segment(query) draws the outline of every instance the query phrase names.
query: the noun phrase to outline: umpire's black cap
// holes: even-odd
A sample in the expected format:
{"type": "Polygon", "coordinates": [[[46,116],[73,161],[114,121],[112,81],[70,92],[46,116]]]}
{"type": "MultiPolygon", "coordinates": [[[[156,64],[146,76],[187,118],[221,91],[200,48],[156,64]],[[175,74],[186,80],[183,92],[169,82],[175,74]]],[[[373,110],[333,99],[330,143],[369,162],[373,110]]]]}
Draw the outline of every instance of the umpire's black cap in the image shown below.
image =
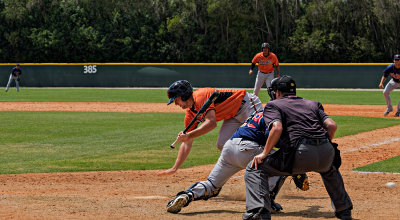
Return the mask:
{"type": "Polygon", "coordinates": [[[291,76],[285,75],[284,75],[280,77],[274,82],[270,84],[276,84],[270,86],[275,87],[274,90],[278,90],[287,94],[296,94],[296,84],[294,80],[291,76]]]}

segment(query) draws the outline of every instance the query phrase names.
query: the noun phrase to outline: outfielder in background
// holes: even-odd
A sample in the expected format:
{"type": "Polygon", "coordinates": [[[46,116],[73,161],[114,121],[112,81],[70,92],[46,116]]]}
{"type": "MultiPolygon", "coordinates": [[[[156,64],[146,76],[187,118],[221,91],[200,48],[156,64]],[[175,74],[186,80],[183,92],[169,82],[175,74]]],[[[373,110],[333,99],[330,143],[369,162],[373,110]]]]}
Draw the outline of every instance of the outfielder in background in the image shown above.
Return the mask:
{"type": "Polygon", "coordinates": [[[21,78],[22,72],[22,71],[19,64],[15,64],[17,65],[12,69],[6,88],[5,91],[6,93],[9,89],[10,85],[12,81],[13,80],[14,80],[16,84],[16,89],[18,93],[19,91],[19,82],[21,78]]]}
{"type": "MultiPolygon", "coordinates": [[[[379,87],[380,89],[384,88],[383,92],[386,101],[387,107],[386,111],[384,112],[384,116],[388,115],[389,113],[393,111],[393,108],[390,96],[390,92],[392,92],[392,91],[400,86],[400,54],[395,54],[394,57],[393,63],[387,66],[383,72],[383,75],[380,82],[379,87]],[[385,89],[383,86],[384,81],[386,80],[389,75],[391,76],[391,80],[386,84],[385,89]]],[[[394,116],[399,118],[400,114],[400,100],[397,106],[397,111],[394,116]]]]}
{"type": "Polygon", "coordinates": [[[265,83],[269,88],[271,83],[271,82],[274,78],[274,70],[276,70],[278,78],[280,76],[279,67],[279,62],[276,55],[274,53],[270,52],[270,47],[269,43],[262,43],[261,48],[262,52],[256,54],[252,60],[251,68],[249,71],[249,75],[252,76],[253,74],[253,70],[256,64],[258,63],[258,71],[256,79],[253,93],[258,96],[260,90],[264,84],[265,83]]]}
{"type": "MultiPolygon", "coordinates": [[[[263,106],[258,97],[253,94],[249,93],[244,89],[239,90],[227,89],[217,89],[220,93],[218,97],[193,125],[186,133],[180,132],[177,137],[177,141],[181,143],[176,161],[172,168],[159,172],[158,176],[170,175],[176,172],[183,163],[189,154],[192,147],[192,144],[195,138],[205,134],[217,127],[217,122],[223,120],[218,136],[217,143],[218,150],[222,150],[225,143],[247,118],[257,111],[262,110],[263,106]],[[197,125],[201,122],[200,126],[197,125]]],[[[216,89],[212,88],[200,88],[193,92],[193,88],[189,82],[185,80],[180,80],[175,82],[169,87],[168,92],[169,101],[168,104],[174,103],[187,111],[184,119],[185,127],[187,127],[202,106],[216,89]]]]}
{"type": "MultiPolygon", "coordinates": [[[[197,182],[184,191],[179,192],[174,199],[168,202],[167,207],[167,211],[173,213],[177,213],[184,207],[188,206],[191,201],[201,200],[206,200],[219,194],[223,186],[229,179],[232,176],[239,171],[244,169],[249,162],[258,154],[262,152],[267,138],[268,138],[269,132],[265,124],[262,116],[264,112],[260,111],[251,117],[240,127],[236,131],[230,139],[225,143],[218,161],[209,175],[206,181],[197,182]]],[[[274,202],[274,200],[286,178],[286,177],[281,176],[269,178],[269,188],[271,200],[271,209],[278,212],[283,209],[279,204],[274,202]]],[[[302,190],[308,190],[308,180],[306,175],[302,174],[295,178],[294,179],[297,187],[298,187],[302,190]]]]}

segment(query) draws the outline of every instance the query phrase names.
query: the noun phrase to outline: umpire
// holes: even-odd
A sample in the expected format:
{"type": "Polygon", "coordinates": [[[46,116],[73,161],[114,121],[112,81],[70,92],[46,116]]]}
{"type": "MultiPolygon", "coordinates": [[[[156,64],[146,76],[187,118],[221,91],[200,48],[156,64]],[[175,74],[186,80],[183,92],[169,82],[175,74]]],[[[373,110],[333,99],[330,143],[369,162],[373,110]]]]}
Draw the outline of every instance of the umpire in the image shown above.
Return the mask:
{"type": "Polygon", "coordinates": [[[268,190],[268,178],[272,176],[299,174],[312,171],[320,173],[326,189],[331,199],[335,212],[335,216],[340,219],[351,219],[352,202],[344,187],[344,183],[341,175],[338,169],[340,165],[340,155],[335,155],[335,151],[338,152],[336,144],[331,143],[337,128],[336,124],[324,111],[322,105],[318,102],[305,99],[296,96],[296,85],[294,80],[288,75],[273,79],[268,91],[272,101],[266,104],[263,115],[264,120],[270,131],[270,133],[263,152],[255,157],[248,165],[245,172],[246,194],[246,208],[247,212],[243,214],[243,219],[270,219],[270,205],[271,201],[268,190]],[[274,145],[279,143],[281,149],[267,157],[274,145]]]}

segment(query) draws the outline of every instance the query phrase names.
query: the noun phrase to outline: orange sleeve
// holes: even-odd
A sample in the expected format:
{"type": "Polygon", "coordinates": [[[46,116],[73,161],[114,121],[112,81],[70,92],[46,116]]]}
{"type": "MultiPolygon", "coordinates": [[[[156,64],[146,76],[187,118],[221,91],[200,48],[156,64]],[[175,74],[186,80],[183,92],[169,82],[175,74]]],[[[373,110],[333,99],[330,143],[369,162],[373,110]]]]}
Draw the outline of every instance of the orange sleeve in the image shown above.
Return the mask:
{"type": "Polygon", "coordinates": [[[260,53],[257,53],[252,60],[252,64],[253,63],[255,64],[259,62],[260,53]]]}
{"type": "MultiPolygon", "coordinates": [[[[194,105],[194,109],[196,112],[191,111],[193,110],[188,109],[186,110],[185,123],[185,128],[186,128],[200,109],[207,100],[216,89],[212,88],[200,88],[193,92],[194,105]]],[[[215,106],[213,102],[208,109],[204,112],[200,118],[198,118],[188,131],[190,131],[194,129],[198,126],[199,123],[204,121],[204,117],[206,113],[207,112],[212,109],[216,110],[215,109],[215,106]]]]}

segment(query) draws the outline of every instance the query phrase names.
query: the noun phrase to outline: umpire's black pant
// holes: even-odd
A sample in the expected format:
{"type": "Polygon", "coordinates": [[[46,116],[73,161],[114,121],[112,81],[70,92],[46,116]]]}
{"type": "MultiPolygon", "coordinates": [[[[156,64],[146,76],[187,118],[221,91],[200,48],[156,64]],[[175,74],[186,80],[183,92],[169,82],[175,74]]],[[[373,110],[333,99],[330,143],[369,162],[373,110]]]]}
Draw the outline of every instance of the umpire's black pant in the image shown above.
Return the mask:
{"type": "MultiPolygon", "coordinates": [[[[319,145],[313,143],[309,144],[304,142],[300,144],[296,152],[293,168],[293,174],[302,174],[307,172],[314,171],[320,173],[321,176],[326,189],[335,207],[336,211],[341,211],[352,207],[352,203],[350,198],[345,189],[342,177],[339,171],[332,164],[334,156],[334,149],[330,142],[328,141],[319,145]]],[[[258,165],[258,171],[251,167],[251,161],[246,168],[245,176],[246,190],[246,210],[249,212],[255,209],[263,208],[270,210],[271,205],[269,194],[268,177],[277,176],[288,176],[292,174],[286,172],[282,172],[275,169],[268,164],[266,158],[263,163],[258,165]]]]}

